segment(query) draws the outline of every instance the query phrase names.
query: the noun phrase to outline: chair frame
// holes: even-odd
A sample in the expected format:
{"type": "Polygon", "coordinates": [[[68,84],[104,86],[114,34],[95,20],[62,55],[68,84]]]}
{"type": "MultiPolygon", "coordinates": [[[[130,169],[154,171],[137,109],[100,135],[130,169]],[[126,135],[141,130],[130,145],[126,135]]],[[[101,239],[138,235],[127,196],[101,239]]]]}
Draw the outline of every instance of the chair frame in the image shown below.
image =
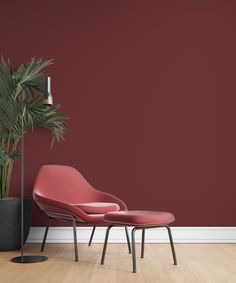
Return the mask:
{"type": "MultiPolygon", "coordinates": [[[[170,242],[174,265],[177,265],[177,260],[175,251],[174,244],[170,227],[167,225],[161,225],[157,226],[143,226],[145,227],[135,226],[132,230],[131,234],[132,244],[132,259],[133,269],[133,273],[137,273],[136,258],[135,239],[135,232],[138,230],[142,230],[142,234],[141,251],[141,258],[144,258],[144,254],[145,236],[145,231],[146,229],[159,228],[165,228],[167,229],[170,242]]],[[[119,226],[123,226],[122,224],[116,225],[118,224],[112,224],[107,227],[105,239],[103,249],[101,261],[101,265],[104,265],[105,258],[107,246],[109,235],[109,233],[112,227],[119,226]]]]}
{"type": "MultiPolygon", "coordinates": [[[[90,246],[91,245],[95,230],[97,226],[96,224],[80,221],[74,216],[70,214],[55,212],[44,210],[43,210],[48,217],[47,226],[46,226],[42,244],[41,247],[41,252],[43,252],[45,246],[49,228],[53,220],[56,220],[68,222],[72,223],[73,229],[74,252],[75,254],[75,261],[78,261],[78,254],[77,237],[77,233],[76,228],[78,223],[79,224],[89,226],[93,225],[93,228],[88,245],[90,246]]],[[[125,226],[124,225],[127,242],[128,248],[129,253],[131,254],[131,247],[127,226],[125,226]]],[[[106,224],[105,222],[104,225],[106,224]]]]}

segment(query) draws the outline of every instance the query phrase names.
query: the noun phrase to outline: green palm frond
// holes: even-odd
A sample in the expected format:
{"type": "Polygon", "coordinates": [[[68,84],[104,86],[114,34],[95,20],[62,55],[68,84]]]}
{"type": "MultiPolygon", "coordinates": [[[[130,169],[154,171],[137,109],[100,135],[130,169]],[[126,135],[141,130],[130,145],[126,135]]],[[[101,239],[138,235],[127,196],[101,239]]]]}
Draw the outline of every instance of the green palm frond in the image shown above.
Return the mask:
{"type": "Polygon", "coordinates": [[[58,141],[63,140],[63,139],[65,132],[66,127],[65,126],[65,122],[66,118],[65,115],[57,111],[60,109],[60,105],[55,105],[50,107],[48,106],[43,105],[39,102],[34,101],[27,105],[27,109],[24,116],[24,129],[27,130],[31,128],[40,127],[42,127],[50,130],[52,134],[53,140],[52,138],[52,143],[53,145],[54,141],[58,141]]]}
{"type": "MultiPolygon", "coordinates": [[[[41,58],[37,59],[38,58],[32,58],[30,62],[26,64],[22,64],[16,71],[14,75],[15,78],[19,85],[19,89],[21,88],[35,90],[42,90],[42,88],[44,81],[44,76],[43,76],[41,71],[47,67],[52,64],[52,60],[43,61],[41,58]]],[[[17,95],[20,93],[18,89],[17,94],[17,95]]]]}
{"type": "Polygon", "coordinates": [[[20,157],[20,152],[17,150],[12,151],[10,154],[9,154],[1,148],[0,149],[0,166],[5,167],[11,163],[12,162],[16,160],[20,157]]]}
{"type": "Polygon", "coordinates": [[[22,135],[22,121],[23,123],[23,133],[26,134],[28,130],[32,130],[38,127],[43,127],[50,130],[52,134],[52,146],[55,141],[59,141],[64,139],[65,132],[66,128],[65,123],[66,119],[65,115],[59,112],[60,105],[56,105],[51,107],[45,106],[41,104],[43,92],[43,85],[45,80],[45,76],[43,72],[45,68],[52,64],[52,60],[43,60],[40,58],[32,58],[28,63],[20,65],[15,71],[10,64],[10,60],[6,61],[2,58],[0,62],[0,198],[8,195],[13,162],[19,158],[19,152],[18,148],[22,135]]]}
{"type": "Polygon", "coordinates": [[[20,105],[19,104],[14,98],[9,87],[9,86],[6,81],[4,81],[0,76],[0,125],[9,131],[14,127],[14,124],[18,118],[21,111],[20,105]]]}

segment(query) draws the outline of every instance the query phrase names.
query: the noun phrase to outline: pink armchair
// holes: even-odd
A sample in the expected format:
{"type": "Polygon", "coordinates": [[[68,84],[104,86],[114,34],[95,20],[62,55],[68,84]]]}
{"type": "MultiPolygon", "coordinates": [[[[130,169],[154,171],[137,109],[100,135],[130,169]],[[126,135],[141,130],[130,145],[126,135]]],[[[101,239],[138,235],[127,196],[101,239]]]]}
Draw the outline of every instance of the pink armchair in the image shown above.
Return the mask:
{"type": "MultiPolygon", "coordinates": [[[[36,179],[33,191],[33,198],[39,206],[46,214],[48,216],[48,220],[42,244],[41,250],[43,252],[49,228],[53,219],[72,222],[73,226],[74,245],[75,255],[75,261],[78,261],[78,254],[76,228],[77,224],[93,226],[93,228],[89,242],[90,246],[97,225],[106,225],[104,218],[105,213],[118,210],[126,211],[127,207],[123,201],[113,195],[97,190],[91,186],[75,168],[69,166],[57,165],[46,165],[41,167],[41,168],[36,179]]],[[[129,252],[131,254],[131,249],[127,227],[125,225],[125,229],[129,252]]]]}

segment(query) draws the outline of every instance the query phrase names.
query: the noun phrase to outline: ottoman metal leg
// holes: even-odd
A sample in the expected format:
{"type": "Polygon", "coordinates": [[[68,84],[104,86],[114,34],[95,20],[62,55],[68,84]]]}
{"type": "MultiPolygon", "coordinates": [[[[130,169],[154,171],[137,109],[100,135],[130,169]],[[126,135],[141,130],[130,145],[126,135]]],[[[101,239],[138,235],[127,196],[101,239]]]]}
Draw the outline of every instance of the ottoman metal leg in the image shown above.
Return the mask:
{"type": "Polygon", "coordinates": [[[43,252],[47,237],[48,231],[49,228],[51,223],[52,219],[50,216],[48,219],[47,226],[46,227],[44,236],[41,248],[41,252],[43,252]]]}
{"type": "Polygon", "coordinates": [[[76,220],[73,216],[72,221],[73,225],[73,229],[74,245],[75,257],[75,261],[78,261],[78,250],[77,241],[76,226],[76,220]]]}
{"type": "Polygon", "coordinates": [[[103,249],[101,261],[101,265],[102,265],[104,264],[106,251],[108,239],[110,230],[114,225],[109,225],[107,228],[105,238],[103,249]]]}
{"type": "Polygon", "coordinates": [[[137,229],[135,228],[137,227],[133,228],[131,233],[132,241],[132,255],[133,269],[133,273],[136,273],[136,258],[135,243],[135,233],[137,229]]]}
{"type": "Polygon", "coordinates": [[[170,227],[167,225],[164,227],[167,229],[170,241],[171,248],[172,252],[173,259],[174,261],[174,265],[177,265],[177,261],[174,245],[172,235],[170,227]]]}
{"type": "Polygon", "coordinates": [[[96,225],[94,225],[91,233],[90,239],[88,245],[88,246],[92,246],[91,245],[95,231],[96,227],[96,225]]]}
{"type": "Polygon", "coordinates": [[[129,236],[127,226],[125,226],[125,230],[126,234],[127,242],[129,253],[130,255],[131,253],[131,248],[129,236]]]}
{"type": "MultiPolygon", "coordinates": [[[[133,273],[137,273],[136,259],[136,255],[135,238],[135,234],[136,230],[142,230],[142,234],[141,253],[141,258],[145,257],[144,256],[145,238],[145,229],[158,228],[166,228],[168,232],[171,248],[173,258],[174,262],[174,265],[177,265],[177,261],[172,235],[170,227],[167,225],[159,225],[157,226],[143,226],[141,227],[137,226],[132,229],[131,234],[131,244],[132,257],[133,273]]],[[[110,230],[113,226],[117,226],[114,224],[112,226],[112,224],[107,227],[104,243],[102,254],[101,263],[101,265],[103,265],[105,260],[105,257],[107,246],[109,235],[110,230]]],[[[130,247],[130,243],[129,238],[127,227],[125,225],[125,230],[126,234],[128,247],[130,247]]]]}
{"type": "Polygon", "coordinates": [[[142,237],[141,252],[141,258],[144,258],[144,252],[145,238],[145,229],[142,229],[142,237]]]}

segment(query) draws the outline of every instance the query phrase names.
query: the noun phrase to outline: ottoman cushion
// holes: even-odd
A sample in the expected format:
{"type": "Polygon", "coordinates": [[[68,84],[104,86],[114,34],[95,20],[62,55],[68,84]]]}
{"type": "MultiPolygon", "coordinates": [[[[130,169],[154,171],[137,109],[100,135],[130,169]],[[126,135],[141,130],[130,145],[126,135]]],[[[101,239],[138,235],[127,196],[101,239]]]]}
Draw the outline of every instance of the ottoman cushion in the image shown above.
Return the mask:
{"type": "Polygon", "coordinates": [[[109,212],[105,214],[104,219],[105,222],[113,224],[119,224],[133,226],[143,226],[141,227],[150,226],[157,226],[167,224],[174,222],[175,218],[173,214],[168,212],[148,211],[138,210],[135,210],[131,211],[123,211],[109,212]]]}

